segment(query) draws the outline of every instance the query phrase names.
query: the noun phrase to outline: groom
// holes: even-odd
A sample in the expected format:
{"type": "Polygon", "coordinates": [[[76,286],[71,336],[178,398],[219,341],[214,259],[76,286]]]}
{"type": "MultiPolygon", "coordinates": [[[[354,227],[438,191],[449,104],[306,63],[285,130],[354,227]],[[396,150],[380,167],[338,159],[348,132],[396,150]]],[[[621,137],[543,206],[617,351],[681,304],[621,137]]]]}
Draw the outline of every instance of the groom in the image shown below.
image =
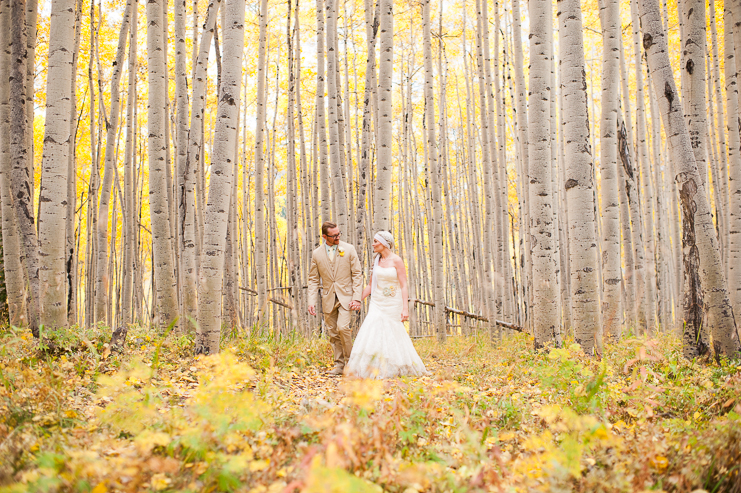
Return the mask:
{"type": "Polygon", "coordinates": [[[357,252],[353,246],[339,240],[341,232],[335,223],[325,222],[322,226],[322,236],[324,241],[312,254],[308,283],[308,310],[311,315],[316,315],[317,294],[321,278],[322,296],[322,310],[329,337],[334,353],[334,368],[330,371],[330,375],[341,375],[350,355],[352,347],[352,336],[350,310],[359,310],[362,290],[362,272],[357,252]]]}

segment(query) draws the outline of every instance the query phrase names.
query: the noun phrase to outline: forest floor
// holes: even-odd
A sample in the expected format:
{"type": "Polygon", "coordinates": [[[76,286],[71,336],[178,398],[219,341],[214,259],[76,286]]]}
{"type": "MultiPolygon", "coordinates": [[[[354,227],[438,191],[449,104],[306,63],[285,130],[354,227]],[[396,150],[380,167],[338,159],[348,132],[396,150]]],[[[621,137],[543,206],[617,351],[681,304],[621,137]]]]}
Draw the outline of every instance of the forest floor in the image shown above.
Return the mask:
{"type": "Polygon", "coordinates": [[[741,491],[741,362],[684,361],[678,337],[667,334],[651,339],[627,336],[619,344],[607,345],[603,359],[587,358],[572,341],[563,348],[536,352],[529,337],[515,334],[495,346],[484,336],[450,338],[443,346],[432,340],[414,342],[431,373],[427,377],[369,381],[328,376],[332,354],[327,340],[276,340],[239,335],[227,342],[221,355],[193,358],[191,338],[172,334],[166,337],[145,329],[131,329],[124,352],[111,352],[106,344],[110,334],[104,329],[53,335],[59,347],[54,356],[42,351],[26,331],[0,328],[0,491],[185,491],[306,492],[581,491],[741,491]]]}

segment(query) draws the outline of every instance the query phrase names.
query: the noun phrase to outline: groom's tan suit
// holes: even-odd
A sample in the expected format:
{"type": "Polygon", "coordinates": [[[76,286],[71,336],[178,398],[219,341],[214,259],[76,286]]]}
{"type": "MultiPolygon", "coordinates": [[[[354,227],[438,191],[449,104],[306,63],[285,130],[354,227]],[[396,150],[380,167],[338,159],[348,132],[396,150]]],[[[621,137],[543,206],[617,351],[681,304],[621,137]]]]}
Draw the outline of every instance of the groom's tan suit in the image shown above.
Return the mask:
{"type": "Polygon", "coordinates": [[[313,251],[308,281],[308,300],[310,306],[317,306],[317,295],[321,279],[322,297],[321,304],[328,335],[334,351],[334,357],[335,367],[344,367],[349,358],[352,347],[352,335],[350,325],[350,310],[349,306],[352,301],[360,301],[362,293],[362,274],[360,262],[355,248],[350,244],[340,241],[334,254],[334,260],[330,259],[324,242],[313,251]]]}

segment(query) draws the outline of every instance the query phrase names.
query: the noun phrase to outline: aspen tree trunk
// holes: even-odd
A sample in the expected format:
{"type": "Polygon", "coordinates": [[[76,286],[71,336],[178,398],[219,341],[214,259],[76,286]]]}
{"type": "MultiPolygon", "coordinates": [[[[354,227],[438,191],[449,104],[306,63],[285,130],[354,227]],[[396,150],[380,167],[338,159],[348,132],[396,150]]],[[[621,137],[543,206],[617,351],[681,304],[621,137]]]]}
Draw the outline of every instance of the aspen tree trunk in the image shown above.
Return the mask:
{"type": "Polygon", "coordinates": [[[75,0],[54,0],[51,7],[48,68],[46,95],[46,111],[42,168],[42,184],[40,192],[39,228],[40,324],[50,329],[66,327],[67,323],[65,242],[59,242],[59,232],[65,230],[67,210],[66,206],[70,142],[70,95],[72,75],[72,51],[67,48],[74,44],[75,20],[75,0]]]}
{"type": "MultiPolygon", "coordinates": [[[[98,248],[96,262],[95,301],[95,317],[94,322],[102,322],[106,320],[106,314],[110,301],[108,297],[109,276],[108,267],[109,256],[108,245],[109,205],[111,198],[111,190],[114,179],[114,174],[117,174],[116,162],[118,145],[116,137],[118,133],[120,94],[120,80],[122,73],[130,13],[133,6],[131,0],[127,4],[119,34],[116,55],[112,68],[110,98],[110,117],[107,123],[106,144],[104,162],[104,177],[100,191],[97,226],[96,232],[98,248]]],[[[112,236],[116,234],[114,229],[112,236]]]]}
{"type": "Polygon", "coordinates": [[[729,213],[729,221],[728,248],[726,254],[728,258],[728,285],[730,289],[729,297],[735,314],[741,313],[741,265],[738,265],[741,257],[741,140],[739,136],[739,107],[738,66],[736,54],[740,52],[735,52],[737,36],[735,30],[741,29],[740,25],[736,24],[732,25],[729,21],[731,17],[730,13],[726,9],[724,30],[725,34],[725,76],[727,99],[727,113],[729,172],[729,189],[730,201],[728,205],[729,213]]]}
{"type": "Polygon", "coordinates": [[[10,83],[9,79],[11,63],[11,17],[10,0],[1,0],[0,5],[0,195],[2,199],[2,248],[4,273],[10,324],[16,326],[21,326],[28,322],[25,303],[25,285],[21,254],[20,240],[13,203],[11,188],[12,169],[10,143],[10,130],[12,124],[10,118],[10,83]]]}
{"type": "Polygon", "coordinates": [[[636,87],[636,132],[637,162],[636,169],[640,175],[640,188],[639,192],[642,212],[642,234],[645,239],[644,268],[644,282],[637,285],[638,313],[638,325],[644,330],[650,333],[656,329],[656,303],[655,239],[652,210],[653,191],[647,140],[648,132],[646,118],[643,70],[640,42],[638,5],[636,0],[631,0],[631,9],[636,87]]]}
{"type": "Polygon", "coordinates": [[[316,8],[317,24],[317,79],[316,102],[316,117],[317,127],[319,170],[321,196],[322,222],[331,221],[331,209],[330,192],[331,184],[328,163],[327,142],[324,87],[325,79],[325,64],[324,41],[325,33],[324,0],[317,0],[316,8]]]}
{"type": "MultiPolygon", "coordinates": [[[[359,161],[356,236],[361,251],[365,251],[365,230],[368,175],[371,169],[370,159],[371,155],[372,129],[371,130],[373,84],[375,80],[374,74],[376,69],[376,41],[379,27],[380,1],[375,2],[375,15],[371,13],[373,9],[373,0],[364,0],[365,11],[367,50],[367,57],[365,77],[362,130],[361,157],[359,161]]],[[[415,311],[410,308],[410,315],[415,311]]],[[[370,236],[375,232],[368,232],[370,236]]]]}
{"type": "Polygon", "coordinates": [[[432,235],[430,239],[432,275],[435,308],[434,309],[434,328],[439,342],[444,342],[447,334],[445,308],[445,290],[443,270],[443,218],[441,194],[440,170],[435,128],[434,76],[433,71],[430,24],[430,0],[424,0],[422,5],[423,45],[425,76],[424,96],[425,100],[425,127],[427,142],[427,154],[428,162],[427,167],[429,171],[433,210],[432,225],[432,235]]]}
{"type": "MultiPolygon", "coordinates": [[[[268,240],[265,229],[265,201],[263,179],[265,167],[263,153],[264,145],[263,141],[264,135],[266,104],[266,72],[266,54],[268,11],[268,0],[261,0],[260,7],[260,21],[257,82],[257,98],[255,140],[255,259],[257,277],[256,282],[258,310],[258,323],[264,322],[264,312],[267,307],[267,256],[268,240]]],[[[272,201],[272,197],[267,197],[272,201]]]]}
{"type": "Polygon", "coordinates": [[[31,192],[34,177],[30,174],[28,136],[26,89],[26,64],[29,63],[26,42],[25,0],[11,0],[11,38],[10,95],[10,130],[11,188],[13,199],[13,206],[20,239],[23,267],[30,290],[29,315],[29,324],[34,337],[39,337],[39,290],[38,245],[34,215],[33,196],[31,192]]]}
{"type": "MultiPolygon", "coordinates": [[[[557,310],[558,293],[556,279],[556,268],[552,253],[555,247],[555,234],[551,181],[550,130],[550,91],[549,86],[552,46],[549,42],[549,32],[552,28],[552,6],[548,0],[531,0],[530,5],[531,24],[530,33],[529,115],[528,141],[529,145],[528,196],[531,206],[529,221],[530,244],[533,278],[533,323],[536,349],[552,343],[560,346],[559,317],[557,310]]],[[[580,10],[577,5],[571,14],[580,17],[580,10]]]]}
{"type": "Polygon", "coordinates": [[[618,151],[620,160],[618,164],[618,171],[620,183],[621,221],[623,231],[625,272],[625,295],[624,310],[627,320],[626,326],[632,331],[636,327],[638,316],[638,306],[636,285],[643,286],[644,281],[643,274],[644,255],[641,228],[641,219],[633,163],[634,155],[634,144],[628,73],[626,66],[626,58],[623,41],[621,36],[620,46],[621,93],[624,117],[627,125],[623,122],[619,113],[618,151]]]}
{"type": "Polygon", "coordinates": [[[515,75],[516,103],[516,120],[517,136],[519,143],[518,149],[520,158],[519,162],[520,168],[517,173],[520,181],[518,196],[522,196],[520,220],[520,261],[522,265],[522,289],[524,308],[524,321],[531,329],[532,319],[531,315],[532,270],[529,228],[527,221],[530,216],[530,201],[528,197],[528,187],[527,182],[529,162],[529,136],[527,104],[526,99],[527,89],[524,76],[522,43],[520,1],[512,0],[514,68],[515,75]]]}
{"type": "Polygon", "coordinates": [[[480,0],[481,24],[481,35],[483,55],[483,67],[486,92],[487,123],[490,165],[485,171],[489,176],[490,185],[485,192],[489,206],[487,210],[487,232],[490,238],[492,269],[495,294],[495,310],[494,315],[498,318],[502,318],[504,284],[501,259],[503,252],[501,230],[501,218],[499,212],[501,198],[499,192],[499,166],[497,138],[497,115],[491,71],[491,58],[488,9],[488,0],[480,0]]]}
{"type": "Polygon", "coordinates": [[[496,222],[493,215],[492,192],[493,187],[492,180],[492,170],[494,166],[492,162],[492,151],[489,113],[487,109],[487,88],[484,65],[482,14],[481,1],[477,0],[476,5],[477,9],[476,38],[476,55],[478,74],[478,80],[481,128],[480,133],[482,156],[482,167],[484,206],[483,249],[483,263],[485,283],[483,295],[489,319],[495,319],[497,315],[497,294],[495,290],[495,280],[497,273],[493,271],[494,262],[493,245],[493,232],[496,222]]]}
{"type": "Polygon", "coordinates": [[[147,4],[147,36],[149,96],[148,115],[149,141],[148,145],[150,216],[152,231],[153,259],[153,269],[156,288],[156,302],[158,319],[161,326],[166,327],[178,317],[177,287],[172,262],[173,258],[170,223],[170,210],[168,202],[167,175],[166,108],[163,103],[166,99],[165,49],[163,38],[163,15],[162,0],[153,0],[147,4]]]}
{"type": "Polygon", "coordinates": [[[126,113],[126,137],[124,165],[124,224],[125,232],[123,268],[122,299],[122,323],[124,327],[134,322],[134,275],[136,271],[136,242],[137,212],[135,206],[135,123],[134,118],[137,95],[136,90],[138,11],[138,3],[132,8],[129,35],[128,74],[127,106],[126,113]]]}
{"type": "MultiPolygon", "coordinates": [[[[349,62],[350,55],[348,45],[348,37],[354,37],[353,29],[348,23],[347,0],[343,1],[343,22],[344,34],[343,38],[344,52],[344,100],[343,107],[339,108],[340,114],[343,118],[344,124],[340,126],[344,129],[344,138],[346,145],[346,151],[343,155],[347,172],[348,233],[347,236],[352,244],[357,245],[356,228],[355,230],[356,222],[355,178],[354,174],[352,130],[350,107],[350,85],[349,62]]],[[[355,113],[355,127],[357,132],[357,110],[355,113]]],[[[357,85],[356,83],[355,97],[357,106],[357,85]]]]}
{"type": "Polygon", "coordinates": [[[336,213],[335,221],[342,232],[347,233],[349,224],[347,202],[347,196],[343,174],[342,147],[340,140],[344,131],[340,126],[339,117],[341,109],[337,79],[338,68],[336,39],[337,35],[337,0],[327,0],[327,31],[326,35],[327,49],[328,116],[329,132],[330,162],[332,177],[332,205],[336,213]]]}
{"type": "MultiPolygon", "coordinates": [[[[195,258],[195,203],[193,193],[195,178],[193,171],[188,167],[189,114],[188,99],[186,36],[186,0],[174,0],[175,68],[175,156],[176,186],[174,195],[177,209],[176,222],[176,256],[178,260],[178,287],[183,319],[179,325],[182,331],[188,333],[192,332],[192,321],[197,312],[196,283],[197,276],[195,258]]],[[[198,68],[195,57],[193,61],[194,70],[198,68]]],[[[195,32],[193,40],[196,45],[195,32]]],[[[193,15],[198,15],[196,9],[193,15]]]]}
{"type": "Polygon", "coordinates": [[[221,321],[222,289],[222,281],[224,269],[224,252],[228,223],[228,213],[232,196],[232,185],[234,165],[236,154],[237,125],[240,102],[242,55],[244,47],[244,27],[245,5],[243,0],[229,0],[225,3],[226,15],[226,24],[223,29],[223,72],[218,107],[211,167],[210,191],[205,213],[204,250],[202,254],[198,301],[199,308],[196,353],[212,354],[219,352],[221,321]]]}
{"type": "Polygon", "coordinates": [[[393,12],[393,0],[377,0],[381,3],[380,24],[380,55],[378,97],[378,117],[376,124],[378,129],[377,152],[376,185],[374,195],[374,213],[373,226],[374,230],[386,230],[390,227],[391,207],[391,182],[393,171],[392,140],[392,116],[393,106],[392,102],[393,52],[393,37],[394,33],[393,12]]]}
{"type": "MultiPolygon", "coordinates": [[[[464,56],[464,77],[466,84],[466,128],[468,156],[466,162],[466,168],[467,186],[469,190],[469,200],[471,224],[473,243],[477,245],[482,245],[483,241],[481,237],[482,232],[481,219],[482,215],[480,210],[478,186],[478,179],[476,175],[475,134],[473,127],[475,123],[475,106],[472,95],[472,79],[468,63],[468,55],[466,49],[466,26],[467,20],[465,9],[463,15],[463,23],[462,44],[464,56]]],[[[489,271],[485,267],[485,256],[479,253],[475,258],[473,270],[477,275],[475,285],[477,294],[475,302],[477,306],[485,305],[487,310],[493,313],[489,295],[491,294],[491,281],[489,277],[489,271]],[[480,278],[478,274],[484,274],[485,278],[480,278]]],[[[482,145],[482,156],[486,151],[487,147],[482,145]]]]}
{"type": "Polygon", "coordinates": [[[682,0],[682,9],[680,13],[684,31],[682,38],[682,48],[683,60],[681,64],[682,74],[682,99],[686,109],[686,119],[696,163],[703,184],[708,191],[707,182],[708,171],[706,160],[706,147],[704,134],[707,126],[706,85],[705,57],[706,53],[706,12],[704,0],[682,0]]]}
{"type": "Polygon", "coordinates": [[[601,311],[603,316],[602,326],[606,337],[611,340],[620,339],[622,320],[622,276],[620,214],[620,204],[618,190],[618,126],[620,66],[619,49],[619,0],[601,0],[600,15],[602,26],[603,52],[602,81],[602,112],[600,126],[600,148],[602,239],[602,280],[603,294],[601,311]]]}
{"type": "MultiPolygon", "coordinates": [[[[503,278],[502,287],[503,315],[506,320],[511,321],[514,310],[513,303],[511,254],[509,244],[508,180],[506,154],[505,117],[504,95],[500,85],[500,64],[499,60],[501,55],[500,42],[500,14],[499,1],[494,0],[494,57],[493,70],[494,100],[496,107],[497,150],[498,156],[497,176],[498,210],[499,217],[498,224],[498,244],[501,251],[499,260],[501,264],[500,271],[503,278]]],[[[441,28],[441,45],[442,43],[442,26],[441,28]]]]}
{"type": "Polygon", "coordinates": [[[674,167],[675,179],[680,192],[682,210],[683,246],[685,273],[685,354],[690,357],[702,353],[704,349],[695,344],[703,319],[703,307],[707,317],[707,323],[713,336],[713,344],[716,354],[733,355],[739,351],[739,338],[720,259],[720,254],[709,205],[704,187],[700,179],[691,144],[689,132],[685,123],[668,56],[668,47],[665,32],[662,27],[657,0],[640,0],[639,5],[644,47],[647,53],[647,60],[666,132],[674,167]]]}
{"type": "MultiPolygon", "coordinates": [[[[38,14],[38,0],[25,0],[26,46],[26,63],[25,70],[26,78],[25,82],[26,92],[26,101],[25,105],[27,130],[26,134],[28,150],[28,172],[31,177],[35,176],[34,124],[35,104],[35,76],[36,72],[35,59],[38,30],[37,26],[38,14]]],[[[29,183],[30,189],[30,196],[35,198],[35,180],[31,179],[29,183]]]]}
{"type": "MultiPolygon", "coordinates": [[[[721,202],[726,205],[723,220],[725,227],[721,232],[722,251],[727,252],[729,244],[730,197],[728,183],[728,162],[725,132],[725,117],[721,85],[718,40],[716,22],[715,2],[709,2],[712,49],[712,58],[713,66],[712,70],[713,78],[713,83],[717,105],[715,126],[718,139],[720,172],[718,177],[721,184],[718,191],[721,198],[721,202]]],[[[724,262],[724,270],[728,279],[728,256],[726,253],[723,258],[724,262]]]]}
{"type": "MultiPolygon", "coordinates": [[[[298,280],[304,279],[308,272],[313,242],[309,239],[316,236],[313,224],[314,214],[319,209],[315,209],[313,214],[310,208],[310,201],[309,168],[308,168],[301,96],[301,84],[297,84],[295,88],[296,107],[298,124],[299,142],[299,167],[301,179],[301,191],[303,199],[303,251],[299,263],[302,269],[298,280]]],[[[300,17],[299,0],[296,0],[295,10],[297,14],[295,20],[294,28],[295,48],[294,60],[296,65],[294,79],[301,81],[301,58],[300,17]]],[[[302,311],[306,298],[306,294],[303,287],[299,284],[297,288],[299,297],[298,306],[299,321],[304,334],[308,336],[310,332],[308,313],[302,311]]]]}
{"type": "MultiPolygon", "coordinates": [[[[302,328],[299,319],[300,281],[301,277],[298,220],[298,182],[296,170],[295,147],[295,121],[294,109],[296,85],[294,65],[291,22],[292,18],[291,14],[292,0],[287,0],[287,7],[288,11],[287,20],[288,73],[287,136],[288,145],[287,154],[287,186],[286,209],[287,222],[286,237],[286,252],[289,295],[291,299],[291,322],[294,331],[301,332],[302,328]]],[[[295,14],[298,19],[298,9],[295,14]]],[[[303,311],[303,304],[300,309],[303,311]]]]}
{"type": "Polygon", "coordinates": [[[587,354],[593,354],[600,337],[601,326],[599,300],[598,255],[597,239],[595,234],[594,171],[590,142],[585,75],[581,10],[578,0],[560,1],[558,13],[561,78],[563,94],[563,125],[562,130],[564,142],[565,181],[563,185],[568,208],[569,250],[570,254],[572,317],[576,340],[587,354]]]}
{"type": "MultiPolygon", "coordinates": [[[[196,202],[195,190],[202,167],[202,158],[205,153],[203,140],[204,116],[206,105],[207,75],[208,61],[217,18],[222,0],[211,0],[208,7],[199,45],[199,51],[194,62],[194,74],[192,82],[192,105],[190,115],[190,123],[187,135],[187,146],[185,164],[178,167],[179,175],[178,206],[179,210],[178,220],[181,262],[181,287],[184,322],[181,326],[187,332],[191,332],[197,316],[198,256],[198,242],[196,202]]],[[[187,103],[182,116],[188,117],[187,103]]],[[[178,119],[182,115],[178,113],[178,119]]],[[[206,197],[200,197],[199,201],[206,197]]]]}
{"type": "Polygon", "coordinates": [[[70,128],[70,135],[67,172],[68,172],[66,205],[67,211],[65,229],[65,249],[67,277],[67,324],[71,326],[77,324],[77,275],[78,251],[75,245],[75,217],[77,209],[77,188],[76,133],[79,122],[77,116],[77,71],[80,48],[82,21],[82,12],[83,4],[82,0],[76,0],[75,17],[75,33],[72,64],[72,76],[70,80],[70,114],[68,120],[70,128]]]}
{"type": "Polygon", "coordinates": [[[637,327],[639,319],[640,307],[646,302],[642,300],[645,282],[644,273],[645,269],[643,240],[642,239],[642,226],[635,172],[633,165],[629,137],[625,126],[622,122],[618,136],[618,147],[620,160],[618,164],[620,168],[619,173],[620,179],[623,184],[624,194],[626,205],[625,211],[629,221],[623,220],[624,223],[629,222],[632,226],[629,231],[631,242],[626,242],[627,248],[632,248],[631,252],[625,251],[626,273],[626,282],[630,276],[633,282],[625,284],[628,286],[625,307],[626,314],[629,318],[629,328],[637,327]]]}

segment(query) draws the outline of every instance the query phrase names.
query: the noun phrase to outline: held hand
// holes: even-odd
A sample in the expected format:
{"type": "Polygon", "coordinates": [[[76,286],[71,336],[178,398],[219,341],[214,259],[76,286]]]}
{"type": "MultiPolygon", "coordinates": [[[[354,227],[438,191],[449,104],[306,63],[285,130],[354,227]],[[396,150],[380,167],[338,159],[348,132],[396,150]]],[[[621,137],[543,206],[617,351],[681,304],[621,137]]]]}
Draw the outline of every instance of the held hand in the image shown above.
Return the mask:
{"type": "Polygon", "coordinates": [[[401,317],[401,321],[404,322],[409,320],[409,317],[408,310],[404,309],[406,310],[402,310],[401,317]]]}
{"type": "Polygon", "coordinates": [[[360,301],[354,300],[350,303],[349,308],[349,309],[355,311],[359,311],[361,306],[360,301]]]}
{"type": "Polygon", "coordinates": [[[310,315],[315,316],[316,314],[315,307],[312,305],[311,304],[308,308],[308,311],[310,315]]]}

